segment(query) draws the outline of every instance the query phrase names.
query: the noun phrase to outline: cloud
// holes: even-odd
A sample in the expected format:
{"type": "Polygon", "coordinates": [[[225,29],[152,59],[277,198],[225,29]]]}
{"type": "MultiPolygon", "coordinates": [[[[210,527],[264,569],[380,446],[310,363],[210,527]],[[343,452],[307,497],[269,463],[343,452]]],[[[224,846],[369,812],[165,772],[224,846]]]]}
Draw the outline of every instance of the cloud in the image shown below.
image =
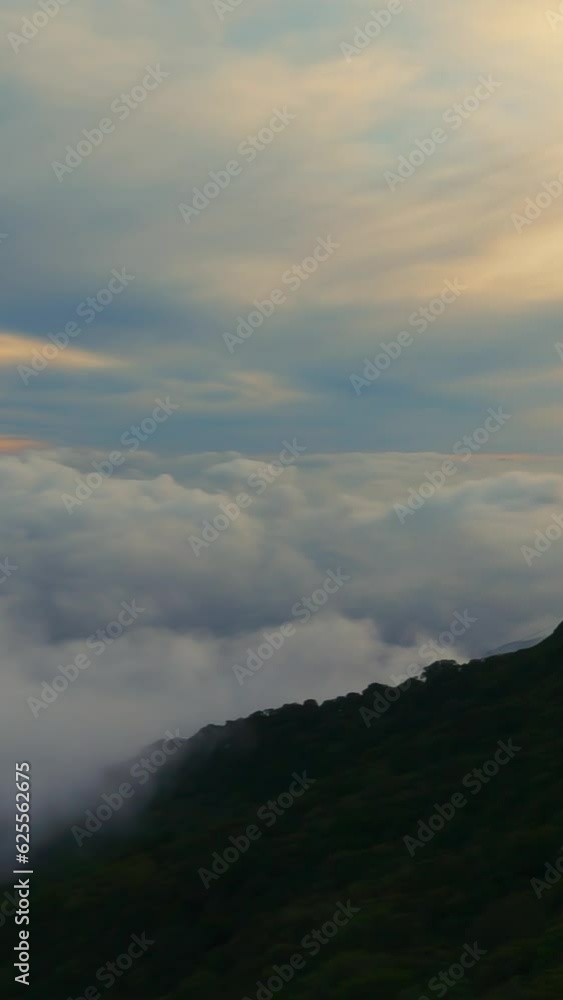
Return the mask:
{"type": "Polygon", "coordinates": [[[98,779],[100,770],[178,725],[186,737],[203,725],[308,697],[321,700],[397,676],[415,661],[423,668],[420,646],[445,631],[457,611],[477,619],[455,648],[443,653],[462,660],[518,638],[546,632],[561,618],[558,584],[563,556],[563,541],[528,566],[521,551],[563,506],[563,477],[549,472],[548,461],[475,456],[431,499],[401,525],[393,507],[444,461],[439,455],[303,455],[268,482],[268,458],[250,459],[236,454],[187,456],[166,463],[156,455],[137,452],[133,460],[96,485],[91,476],[103,454],[44,452],[0,457],[0,556],[18,568],[0,586],[0,621],[3,637],[3,692],[0,730],[4,761],[23,754],[36,760],[38,812],[47,817],[54,778],[77,794],[98,779]],[[246,684],[238,683],[234,670],[287,621],[295,632],[246,684]],[[82,653],[92,662],[51,705],[33,716],[27,698],[35,698],[82,653]],[[295,610],[321,588],[329,570],[350,577],[306,622],[295,610]],[[104,644],[102,656],[92,652],[92,639],[131,604],[142,611],[122,634],[104,644]],[[225,507],[236,514],[196,556],[189,537],[200,537],[225,507]],[[83,499],[69,515],[61,496],[77,492],[83,499]],[[237,514],[233,505],[243,492],[251,499],[237,514]]]}
{"type": "MultiPolygon", "coordinates": [[[[0,248],[4,279],[5,337],[24,330],[28,343],[64,326],[79,302],[106,284],[111,268],[127,266],[137,278],[126,296],[96,321],[96,345],[82,379],[87,353],[61,355],[62,378],[46,376],[27,413],[4,363],[0,372],[10,435],[40,437],[28,424],[37,418],[57,443],[109,445],[135,417],[136,400],[185,384],[185,414],[200,414],[197,427],[178,421],[169,448],[181,453],[187,433],[194,448],[270,449],[292,418],[316,448],[447,449],[446,428],[460,425],[479,406],[482,370],[501,384],[507,407],[523,414],[510,446],[519,451],[557,449],[557,434],[546,421],[539,432],[534,410],[543,403],[541,384],[534,382],[525,405],[516,378],[548,362],[559,323],[562,196],[519,234],[510,219],[563,169],[556,94],[561,92],[560,34],[547,23],[543,0],[500,0],[494,11],[482,0],[460,10],[441,0],[432,5],[409,4],[372,43],[347,63],[340,47],[369,16],[363,2],[326,0],[316,11],[291,0],[283,5],[247,0],[222,22],[207,0],[162,5],[116,0],[110,12],[92,0],[66,4],[17,55],[8,50],[2,77],[11,99],[6,117],[3,166],[7,196],[0,208],[0,228],[11,235],[0,248]],[[347,395],[350,375],[363,357],[406,326],[410,315],[456,277],[469,287],[454,309],[423,336],[361,405],[347,395]],[[329,233],[340,245],[338,251],[293,293],[234,359],[226,357],[221,337],[262,298],[329,233]],[[169,77],[59,184],[51,166],[107,116],[112,102],[140,82],[147,65],[160,64],[169,77]],[[482,75],[502,84],[394,193],[387,186],[384,173],[441,125],[448,108],[471,95],[482,75]],[[242,172],[187,227],[178,210],[235,158],[242,172]],[[284,107],[296,117],[249,162],[239,147],[284,107]],[[276,419],[260,425],[243,417],[271,396],[276,419]],[[95,372],[90,366],[106,357],[127,362],[127,379],[112,366],[95,372]],[[461,370],[476,381],[464,388],[462,404],[450,389],[461,370]],[[72,407],[73,418],[62,431],[59,411],[72,407]],[[508,366],[516,371],[511,386],[501,381],[508,366]],[[31,295],[29,260],[35,261],[31,295]]],[[[24,15],[12,0],[0,10],[1,30],[17,30],[24,15]]]]}
{"type": "Polygon", "coordinates": [[[40,373],[43,369],[52,365],[53,367],[91,369],[115,368],[125,364],[122,360],[106,356],[102,354],[87,351],[68,345],[63,348],[36,338],[19,335],[15,333],[0,331],[0,367],[16,367],[21,365],[30,368],[35,372],[40,373]],[[35,352],[42,356],[36,359],[36,368],[33,364],[35,352]]]}
{"type": "Polygon", "coordinates": [[[47,447],[45,443],[30,439],[5,436],[0,436],[0,454],[8,454],[12,453],[16,454],[24,450],[29,449],[36,450],[43,447],[47,447]]]}
{"type": "Polygon", "coordinates": [[[182,400],[182,411],[187,412],[213,414],[267,410],[269,411],[279,406],[310,398],[310,396],[290,386],[284,386],[283,381],[266,372],[234,371],[224,373],[224,377],[215,381],[196,381],[187,384],[178,382],[173,388],[174,398],[182,400]]]}

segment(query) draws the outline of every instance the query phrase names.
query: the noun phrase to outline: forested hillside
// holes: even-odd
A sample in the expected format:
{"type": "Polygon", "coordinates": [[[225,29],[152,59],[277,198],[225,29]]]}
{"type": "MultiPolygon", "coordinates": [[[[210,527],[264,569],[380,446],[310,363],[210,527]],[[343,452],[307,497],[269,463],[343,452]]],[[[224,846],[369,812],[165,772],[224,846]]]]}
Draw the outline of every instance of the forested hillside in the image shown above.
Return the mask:
{"type": "MultiPolygon", "coordinates": [[[[265,1000],[281,991],[295,1000],[415,1000],[454,994],[455,1000],[560,1000],[563,995],[563,892],[556,865],[563,854],[563,630],[535,647],[458,667],[451,663],[434,664],[424,677],[390,693],[378,685],[324,704],[291,705],[202,731],[152,776],[154,796],[124,824],[127,803],[88,837],[66,829],[35,864],[33,891],[34,967],[28,998],[105,997],[136,1000],[265,1000]]],[[[10,959],[0,979],[2,997],[15,995],[10,959]]],[[[6,956],[14,941],[13,922],[9,919],[0,931],[6,956]]],[[[105,786],[109,797],[125,779],[123,774],[105,786]]],[[[83,812],[75,824],[85,830],[83,812]]]]}

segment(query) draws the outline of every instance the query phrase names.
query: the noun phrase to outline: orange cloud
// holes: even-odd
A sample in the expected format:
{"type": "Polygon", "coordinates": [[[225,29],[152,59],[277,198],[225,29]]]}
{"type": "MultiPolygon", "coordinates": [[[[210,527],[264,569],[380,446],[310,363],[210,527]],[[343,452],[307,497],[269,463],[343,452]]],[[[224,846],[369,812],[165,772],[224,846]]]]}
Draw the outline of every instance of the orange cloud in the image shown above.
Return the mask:
{"type": "Polygon", "coordinates": [[[46,443],[30,439],[5,436],[0,436],[0,454],[15,454],[23,450],[30,449],[37,449],[47,447],[46,443]]]}
{"type": "MultiPolygon", "coordinates": [[[[0,367],[12,365],[22,365],[31,366],[31,360],[34,352],[38,352],[46,358],[45,347],[53,349],[54,345],[45,339],[23,337],[13,332],[0,332],[0,367]]],[[[123,361],[109,356],[78,349],[70,345],[64,348],[57,348],[57,353],[52,359],[48,359],[48,365],[71,368],[108,368],[123,365],[123,361]]]]}

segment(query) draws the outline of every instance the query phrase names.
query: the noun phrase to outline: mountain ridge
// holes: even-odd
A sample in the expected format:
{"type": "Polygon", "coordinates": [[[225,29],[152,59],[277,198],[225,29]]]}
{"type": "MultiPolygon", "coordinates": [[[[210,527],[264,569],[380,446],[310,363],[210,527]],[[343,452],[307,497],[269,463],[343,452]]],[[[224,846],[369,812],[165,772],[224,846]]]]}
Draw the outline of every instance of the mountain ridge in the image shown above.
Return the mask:
{"type": "MultiPolygon", "coordinates": [[[[155,943],[113,987],[114,1000],[185,1000],[189,997],[266,1000],[274,967],[285,967],[293,954],[306,954],[306,965],[295,973],[288,988],[295,999],[385,996],[386,1000],[416,1000],[438,994],[429,984],[475,942],[486,952],[456,986],[456,997],[500,1000],[560,1000],[563,983],[563,897],[559,882],[537,894],[532,886],[557,860],[563,840],[562,778],[563,750],[562,624],[537,646],[463,664],[441,660],[424,670],[424,677],[392,689],[374,681],[365,691],[318,703],[291,704],[199,730],[170,771],[163,767],[144,811],[119,830],[114,817],[78,847],[68,831],[42,853],[34,911],[44,922],[37,961],[42,965],[42,995],[81,996],[105,961],[122,952],[131,933],[146,932],[155,943]],[[301,945],[304,939],[333,916],[339,902],[359,911],[315,957],[301,945]],[[311,784],[298,796],[297,777],[311,784]]],[[[10,996],[8,977],[0,982],[10,996]]]]}

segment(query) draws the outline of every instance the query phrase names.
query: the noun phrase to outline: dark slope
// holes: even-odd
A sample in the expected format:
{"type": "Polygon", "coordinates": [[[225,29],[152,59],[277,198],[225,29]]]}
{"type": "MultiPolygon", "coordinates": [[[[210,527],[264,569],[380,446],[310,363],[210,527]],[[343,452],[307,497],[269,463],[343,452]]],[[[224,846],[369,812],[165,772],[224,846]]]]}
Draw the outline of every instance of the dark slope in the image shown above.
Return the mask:
{"type": "MultiPolygon", "coordinates": [[[[219,727],[207,727],[183,749],[181,761],[155,775],[156,796],[127,825],[116,815],[78,849],[68,830],[37,865],[34,887],[34,979],[27,997],[77,998],[90,986],[105,996],[112,974],[96,979],[96,971],[126,950],[134,933],[156,941],[111,987],[113,999],[170,1000],[256,998],[259,987],[298,952],[304,962],[283,990],[296,1000],[366,998],[416,1000],[454,993],[456,1000],[560,1000],[563,995],[563,893],[560,882],[537,898],[530,882],[563,854],[563,626],[536,647],[458,667],[440,663],[429,669],[425,683],[414,681],[380,717],[361,718],[386,694],[381,686],[324,704],[291,705],[219,727]],[[197,870],[210,870],[214,851],[222,853],[252,823],[261,834],[226,872],[205,887],[197,870]],[[425,846],[407,848],[404,837],[429,836],[419,825],[457,793],[466,800],[425,846]],[[316,781],[272,822],[260,808],[290,788],[294,771],[316,781]],[[315,946],[310,933],[331,918],[339,901],[360,910],[332,937],[315,946]],[[474,944],[487,953],[449,988],[436,977],[474,944]],[[515,750],[490,778],[481,770],[498,750],[499,740],[515,750]]],[[[4,964],[0,982],[3,997],[16,995],[9,966],[4,964]]],[[[3,946],[13,944],[10,924],[1,930],[3,946]]]]}

